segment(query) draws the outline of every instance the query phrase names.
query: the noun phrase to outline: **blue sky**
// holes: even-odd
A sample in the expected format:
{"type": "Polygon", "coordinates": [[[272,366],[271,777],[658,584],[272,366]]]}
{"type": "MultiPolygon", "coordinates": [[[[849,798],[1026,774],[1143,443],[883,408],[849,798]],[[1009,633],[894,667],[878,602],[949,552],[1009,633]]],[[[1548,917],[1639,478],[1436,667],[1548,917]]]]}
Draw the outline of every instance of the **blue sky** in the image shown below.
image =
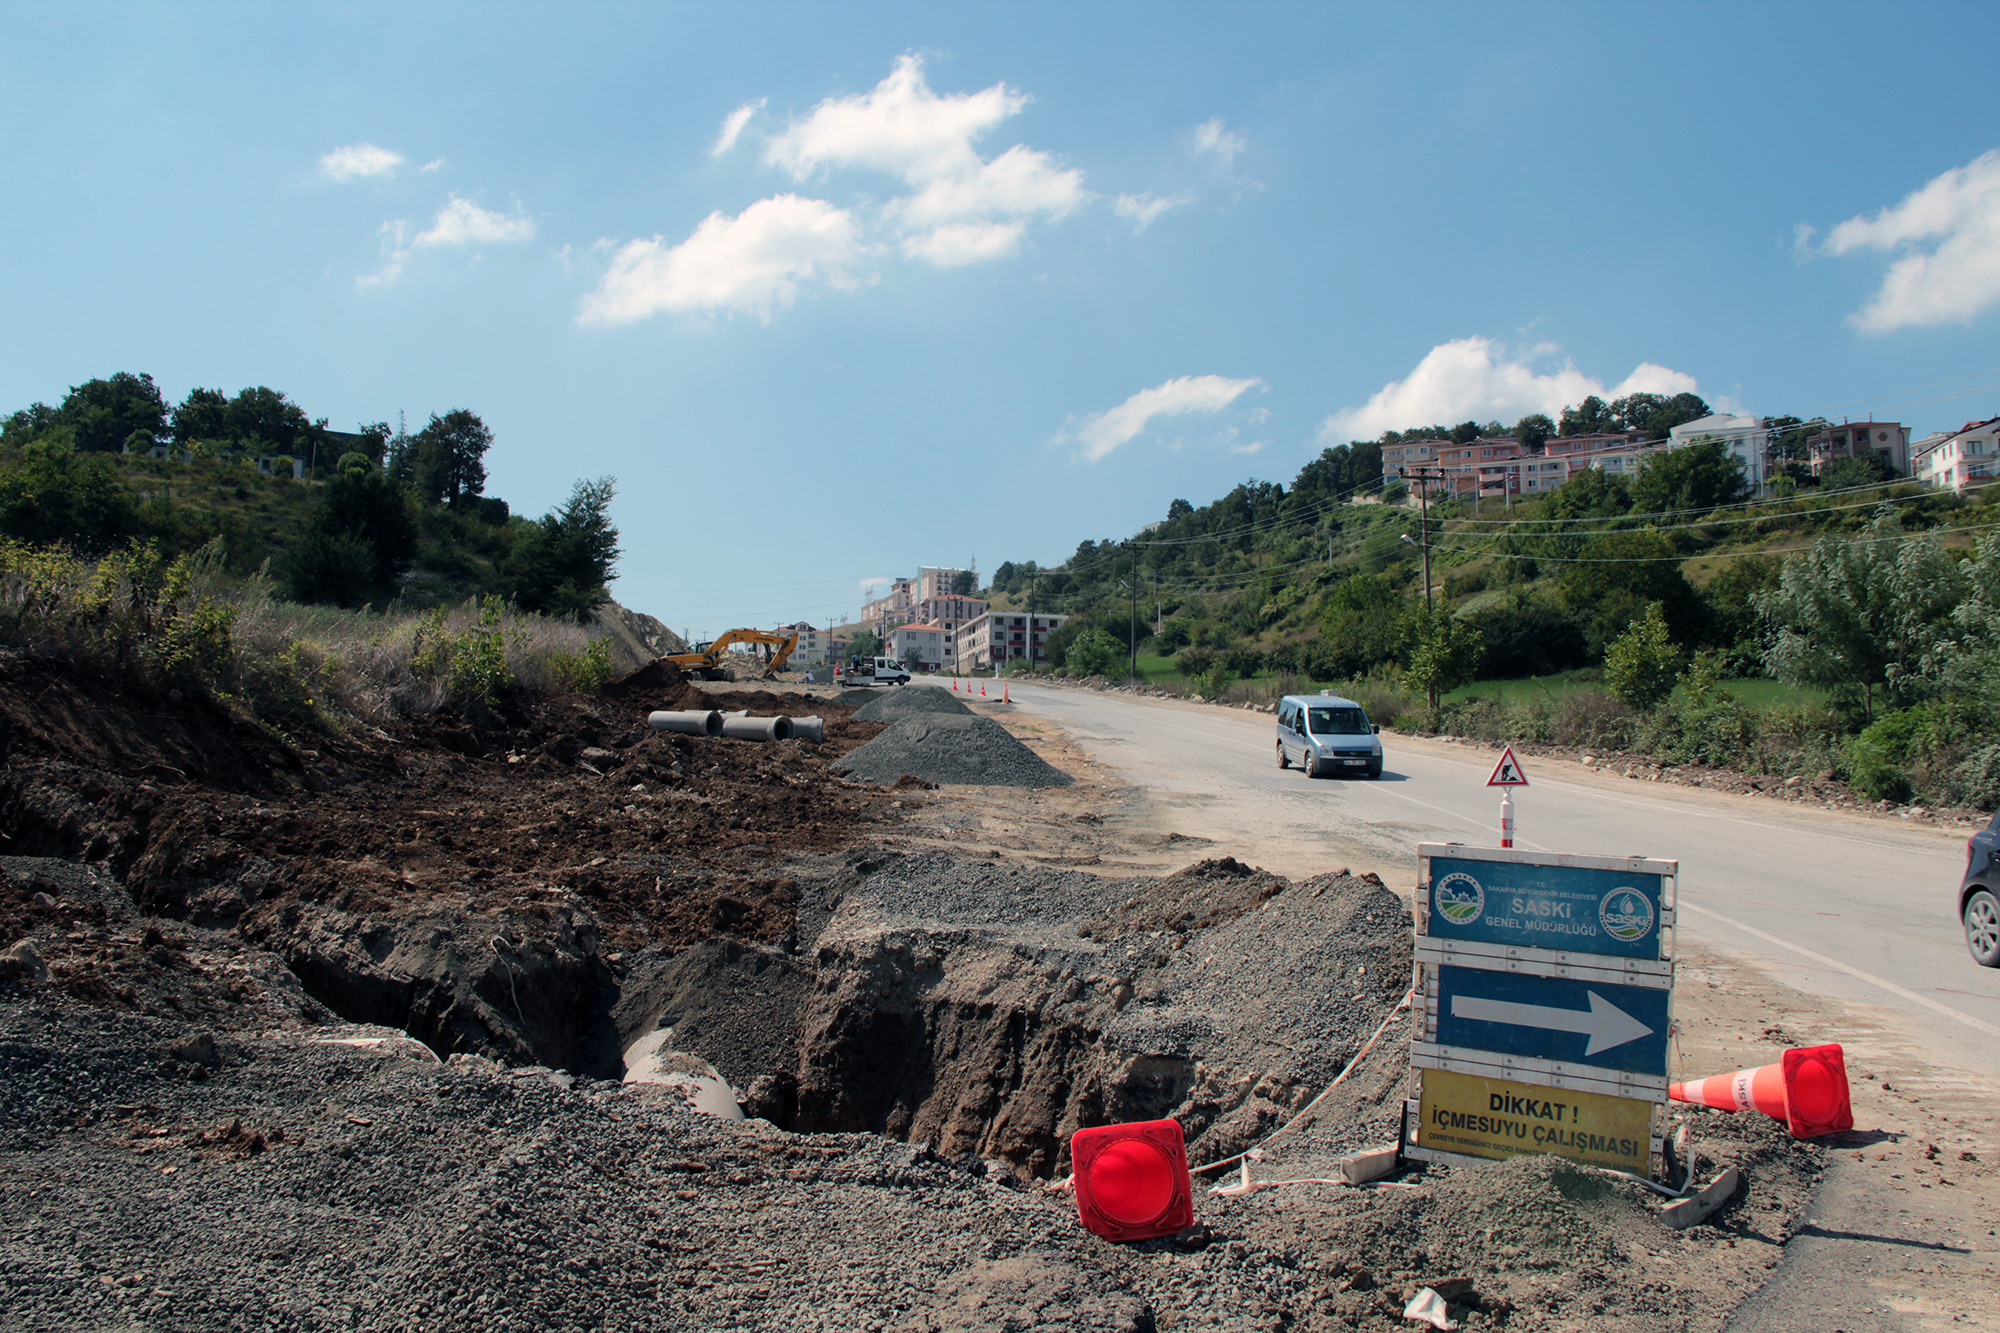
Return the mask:
{"type": "Polygon", "coordinates": [[[2000,38],[1994,5],[843,5],[10,5],[0,50],[1,263],[0,411],[120,370],[152,373],[173,400],[195,387],[274,386],[335,426],[470,407],[495,431],[488,490],[533,515],[560,503],[579,476],[616,475],[623,603],[695,631],[853,614],[866,580],[938,564],[1062,561],[1080,540],[1127,536],[1180,496],[1201,505],[1249,476],[1285,482],[1322,447],[1392,426],[1551,411],[1589,391],[1690,388],[1735,411],[1899,418],[1921,433],[2000,412],[2000,121],[1969,57],[2000,38]]]}

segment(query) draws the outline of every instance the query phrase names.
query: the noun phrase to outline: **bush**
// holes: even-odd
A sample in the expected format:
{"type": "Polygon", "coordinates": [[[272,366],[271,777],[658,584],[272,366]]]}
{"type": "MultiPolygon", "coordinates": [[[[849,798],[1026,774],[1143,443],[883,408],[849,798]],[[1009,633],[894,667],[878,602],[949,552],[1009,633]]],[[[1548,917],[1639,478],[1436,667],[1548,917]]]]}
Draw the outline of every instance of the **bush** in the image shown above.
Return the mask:
{"type": "Polygon", "coordinates": [[[1604,676],[1611,693],[1630,708],[1644,713],[1665,701],[1674,689],[1679,653],[1671,641],[1660,603],[1652,602],[1607,649],[1604,676]]]}
{"type": "Polygon", "coordinates": [[[1979,748],[1952,769],[1940,786],[1941,803],[1971,807],[1990,812],[2000,807],[2000,744],[1988,744],[1979,748]]]}
{"type": "Polygon", "coordinates": [[[1548,739],[1551,743],[1569,746],[1624,749],[1630,744],[1636,719],[1630,709],[1608,693],[1600,690],[1576,690],[1557,699],[1549,708],[1548,739]]]}

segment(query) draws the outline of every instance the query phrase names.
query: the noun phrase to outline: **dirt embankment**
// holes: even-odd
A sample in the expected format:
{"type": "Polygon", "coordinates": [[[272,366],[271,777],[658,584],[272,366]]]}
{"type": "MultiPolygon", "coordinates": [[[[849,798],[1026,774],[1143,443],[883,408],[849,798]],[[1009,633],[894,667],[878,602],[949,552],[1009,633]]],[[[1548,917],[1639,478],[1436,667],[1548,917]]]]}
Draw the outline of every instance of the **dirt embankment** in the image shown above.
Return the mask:
{"type": "MultiPolygon", "coordinates": [[[[677,948],[718,934],[778,947],[796,943],[797,863],[835,853],[868,830],[883,799],[862,787],[832,780],[825,764],[882,730],[825,701],[755,692],[732,693],[729,707],[827,717],[825,744],[756,744],[659,734],[644,724],[651,709],[714,706],[715,700],[668,669],[651,668],[617,683],[599,699],[516,699],[491,719],[415,719],[397,735],[374,730],[289,742],[207,703],[131,699],[49,662],[0,657],[0,851],[90,863],[124,884],[142,914],[227,933],[277,954],[318,999],[348,1017],[405,1028],[439,1049],[602,1072],[617,1065],[617,1031],[579,1016],[610,1013],[621,955],[641,948],[677,948]]],[[[57,987],[100,996],[108,984],[99,955],[111,943],[66,930],[47,961],[57,987]]],[[[18,914],[34,894],[10,888],[18,914]]]]}

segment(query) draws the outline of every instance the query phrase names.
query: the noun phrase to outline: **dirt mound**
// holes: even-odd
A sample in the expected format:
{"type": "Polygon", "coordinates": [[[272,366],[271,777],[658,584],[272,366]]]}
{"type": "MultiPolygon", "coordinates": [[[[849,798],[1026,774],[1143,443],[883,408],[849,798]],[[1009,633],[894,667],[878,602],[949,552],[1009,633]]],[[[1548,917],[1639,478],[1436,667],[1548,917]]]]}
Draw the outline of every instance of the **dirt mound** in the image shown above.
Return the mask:
{"type": "Polygon", "coordinates": [[[905,717],[927,714],[942,715],[970,715],[971,711],[954,695],[948,691],[930,687],[902,688],[878,696],[854,713],[856,719],[892,723],[905,717]]]}
{"type": "Polygon", "coordinates": [[[1108,937],[1163,930],[1185,933],[1236,919],[1287,887],[1287,881],[1268,872],[1244,865],[1231,857],[1200,861],[1166,878],[1133,884],[1133,892],[1121,905],[1086,922],[1078,931],[1085,938],[1108,937]]]}
{"type": "Polygon", "coordinates": [[[857,687],[844,690],[832,696],[831,702],[847,708],[858,709],[881,697],[880,692],[872,687],[857,687]]]}
{"type": "Polygon", "coordinates": [[[994,720],[986,717],[926,713],[902,718],[867,744],[857,747],[835,763],[835,768],[867,782],[887,785],[907,774],[937,784],[1039,787],[1072,785],[1074,779],[1046,762],[994,720]]]}
{"type": "Polygon", "coordinates": [[[687,679],[677,666],[662,659],[656,659],[607,683],[602,690],[603,697],[612,700],[622,702],[636,695],[650,697],[663,692],[678,692],[687,679]]]}

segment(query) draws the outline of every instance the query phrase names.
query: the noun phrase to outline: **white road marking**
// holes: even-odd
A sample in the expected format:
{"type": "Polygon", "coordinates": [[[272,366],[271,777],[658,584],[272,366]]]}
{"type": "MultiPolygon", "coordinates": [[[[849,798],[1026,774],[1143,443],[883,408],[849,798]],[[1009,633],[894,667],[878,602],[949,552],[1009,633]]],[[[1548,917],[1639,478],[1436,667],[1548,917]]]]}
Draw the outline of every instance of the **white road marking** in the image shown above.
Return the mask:
{"type": "Polygon", "coordinates": [[[1744,932],[1773,945],[1785,949],[1852,976],[1992,1036],[2000,1037],[2000,1027],[1986,1022],[1955,1008],[1862,970],[1720,914],[1687,902],[1683,897],[1678,910],[1707,917],[1744,932]]]}

